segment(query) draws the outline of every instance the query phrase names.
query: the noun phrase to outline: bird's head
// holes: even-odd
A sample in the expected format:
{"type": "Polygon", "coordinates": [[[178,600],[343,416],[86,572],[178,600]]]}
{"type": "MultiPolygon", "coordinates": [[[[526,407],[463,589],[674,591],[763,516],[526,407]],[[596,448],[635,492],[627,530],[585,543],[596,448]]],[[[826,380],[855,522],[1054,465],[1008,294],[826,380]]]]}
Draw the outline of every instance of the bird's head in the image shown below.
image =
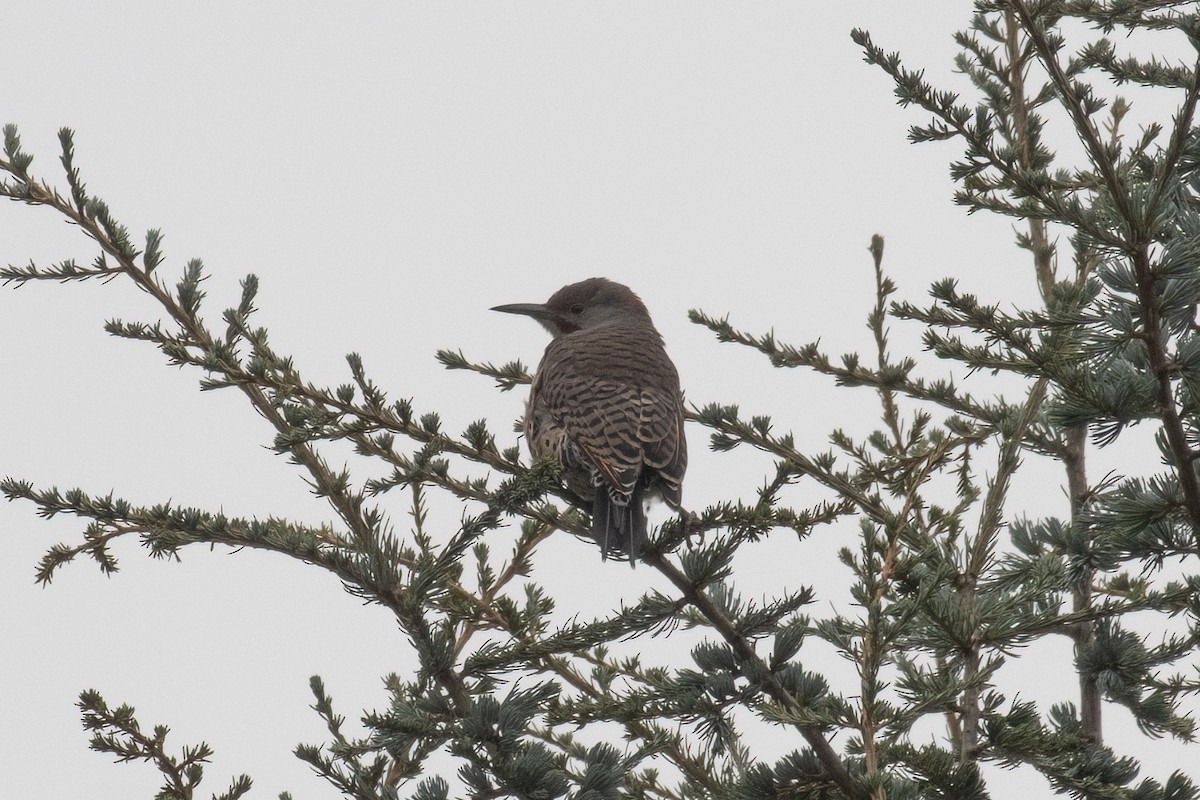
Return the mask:
{"type": "Polygon", "coordinates": [[[524,303],[497,306],[490,310],[531,316],[540,323],[555,337],[581,330],[613,324],[650,323],[649,313],[639,297],[625,285],[602,278],[592,278],[563,287],[556,292],[544,304],[524,303]]]}

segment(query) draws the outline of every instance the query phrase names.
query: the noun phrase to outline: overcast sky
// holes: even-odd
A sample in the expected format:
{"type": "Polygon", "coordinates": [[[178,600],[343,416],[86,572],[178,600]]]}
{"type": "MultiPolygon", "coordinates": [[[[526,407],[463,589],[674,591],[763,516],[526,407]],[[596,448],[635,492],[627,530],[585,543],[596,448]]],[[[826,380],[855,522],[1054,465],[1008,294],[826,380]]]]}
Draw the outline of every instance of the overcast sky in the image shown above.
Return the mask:
{"type": "MultiPolygon", "coordinates": [[[[199,256],[209,271],[207,320],[236,303],[243,274],[260,275],[259,322],[315,383],[345,382],[344,353],[360,352],[376,382],[425,411],[439,408],[454,432],[485,416],[508,445],[524,392],[499,394],[482,378],[442,370],[432,359],[437,347],[459,348],[476,360],[537,362],[546,334],[530,321],[487,312],[494,304],[543,300],[562,284],[599,274],[627,283],[642,296],[667,340],[691,402],[742,401],[747,411],[772,414],[812,450],[838,425],[862,435],[874,425],[871,394],[828,393],[826,380],[796,371],[781,373],[686,321],[696,307],[797,344],[820,338],[831,354],[869,349],[870,235],[886,236],[886,265],[906,299],[921,300],[930,282],[950,274],[979,295],[1016,306],[1034,302],[1033,273],[1007,222],[967,214],[953,205],[947,167],[958,147],[908,145],[905,131],[924,117],[896,107],[888,78],[863,62],[848,33],[857,25],[949,87],[966,88],[952,71],[953,33],[967,24],[970,3],[848,1],[829,3],[25,3],[6,8],[0,123],[17,123],[37,174],[61,184],[56,131],[73,126],[84,180],[138,236],[153,226],[165,232],[166,273],[199,256]]],[[[0,505],[0,790],[7,797],[53,798],[90,786],[94,797],[151,796],[158,774],[88,752],[73,700],[86,687],[137,707],[144,724],[170,723],[174,746],[206,740],[218,751],[206,788],[223,791],[229,776],[249,771],[260,795],[331,796],[289,752],[297,742],[325,740],[306,687],[309,674],[322,673],[339,709],[352,720],[385,700],[379,676],[407,665],[407,647],[384,611],[362,607],[327,575],[269,554],[185,551],[182,564],[151,561],[130,541],[115,549],[124,570],[110,580],[85,561],[65,568],[47,590],[33,585],[34,565],[52,543],[78,538],[77,519],[39,520],[27,504],[0,505]]],[[[160,311],[128,284],[117,282],[0,290],[0,362],[5,378],[0,473],[150,504],[167,500],[239,514],[329,520],[292,467],[266,450],[272,434],[235,392],[197,393],[197,374],[165,367],[157,350],[103,334],[105,319],[156,320],[160,311]]],[[[563,535],[542,549],[536,574],[588,616],[663,583],[652,572],[601,564],[593,548],[563,535]]],[[[0,205],[0,263],[92,259],[87,240],[47,210],[0,205]]],[[[769,465],[753,455],[704,456],[704,432],[691,429],[690,505],[751,491],[769,465]]],[[[1046,686],[1038,670],[1071,657],[1065,642],[1027,663],[1022,694],[1043,702],[1070,698],[1070,688],[1046,686]]],[[[1180,765],[1182,748],[1134,739],[1155,778],[1180,765]]],[[[816,559],[789,564],[789,581],[807,583],[846,579],[816,559]]],[[[1063,513],[1066,501],[1055,486],[1027,499],[1031,513],[1063,513]]],[[[918,332],[895,332],[896,347],[915,346],[918,332]]]]}

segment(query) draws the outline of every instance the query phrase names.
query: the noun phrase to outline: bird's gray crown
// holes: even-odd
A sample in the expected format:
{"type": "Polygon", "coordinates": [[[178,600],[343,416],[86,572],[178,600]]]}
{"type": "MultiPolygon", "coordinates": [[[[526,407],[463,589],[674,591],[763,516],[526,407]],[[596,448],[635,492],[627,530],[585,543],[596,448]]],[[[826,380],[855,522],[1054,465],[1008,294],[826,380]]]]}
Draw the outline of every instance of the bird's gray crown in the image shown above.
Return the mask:
{"type": "Polygon", "coordinates": [[[648,311],[638,296],[625,285],[600,277],[596,277],[565,286],[554,293],[545,304],[515,304],[495,307],[491,310],[528,315],[538,320],[554,336],[607,325],[637,323],[652,324],[648,311]]]}

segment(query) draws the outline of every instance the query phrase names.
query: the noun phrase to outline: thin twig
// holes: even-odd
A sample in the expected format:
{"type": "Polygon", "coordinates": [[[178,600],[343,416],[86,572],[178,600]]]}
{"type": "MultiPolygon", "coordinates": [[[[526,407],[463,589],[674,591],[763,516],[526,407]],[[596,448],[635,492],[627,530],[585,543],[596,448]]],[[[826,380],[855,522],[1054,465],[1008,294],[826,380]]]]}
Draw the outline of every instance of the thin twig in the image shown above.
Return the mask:
{"type": "MultiPolygon", "coordinates": [[[[681,593],[683,597],[703,615],[733,649],[739,660],[752,666],[753,674],[772,699],[784,706],[799,711],[806,711],[785,687],[781,685],[747,640],[737,631],[729,620],[704,592],[699,591],[680,569],[661,553],[647,550],[643,554],[643,560],[664,575],[681,593]]],[[[817,726],[800,724],[796,727],[812,749],[830,779],[839,787],[846,797],[856,800],[868,800],[869,794],[854,781],[841,758],[817,726]]]]}

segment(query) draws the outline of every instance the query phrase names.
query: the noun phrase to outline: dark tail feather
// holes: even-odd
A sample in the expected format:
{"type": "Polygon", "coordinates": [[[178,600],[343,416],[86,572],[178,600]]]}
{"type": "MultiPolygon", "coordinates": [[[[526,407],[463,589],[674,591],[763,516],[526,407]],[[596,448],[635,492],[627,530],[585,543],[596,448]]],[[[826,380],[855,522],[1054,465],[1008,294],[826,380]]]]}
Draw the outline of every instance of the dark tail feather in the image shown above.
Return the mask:
{"type": "Polygon", "coordinates": [[[640,554],[647,540],[647,523],[645,515],[645,503],[643,497],[644,486],[640,481],[636,486],[628,505],[626,550],[631,566],[635,568],[637,559],[640,554]]]}
{"type": "Polygon", "coordinates": [[[607,491],[602,487],[597,487],[593,503],[591,535],[600,547],[603,560],[607,560],[610,541],[616,542],[620,534],[612,514],[614,505],[607,491]]]}
{"type": "Polygon", "coordinates": [[[593,505],[591,534],[601,549],[604,561],[610,553],[626,555],[632,566],[636,566],[636,561],[647,539],[647,525],[644,509],[643,494],[644,488],[639,482],[626,505],[617,504],[603,487],[597,487],[593,505]]]}

